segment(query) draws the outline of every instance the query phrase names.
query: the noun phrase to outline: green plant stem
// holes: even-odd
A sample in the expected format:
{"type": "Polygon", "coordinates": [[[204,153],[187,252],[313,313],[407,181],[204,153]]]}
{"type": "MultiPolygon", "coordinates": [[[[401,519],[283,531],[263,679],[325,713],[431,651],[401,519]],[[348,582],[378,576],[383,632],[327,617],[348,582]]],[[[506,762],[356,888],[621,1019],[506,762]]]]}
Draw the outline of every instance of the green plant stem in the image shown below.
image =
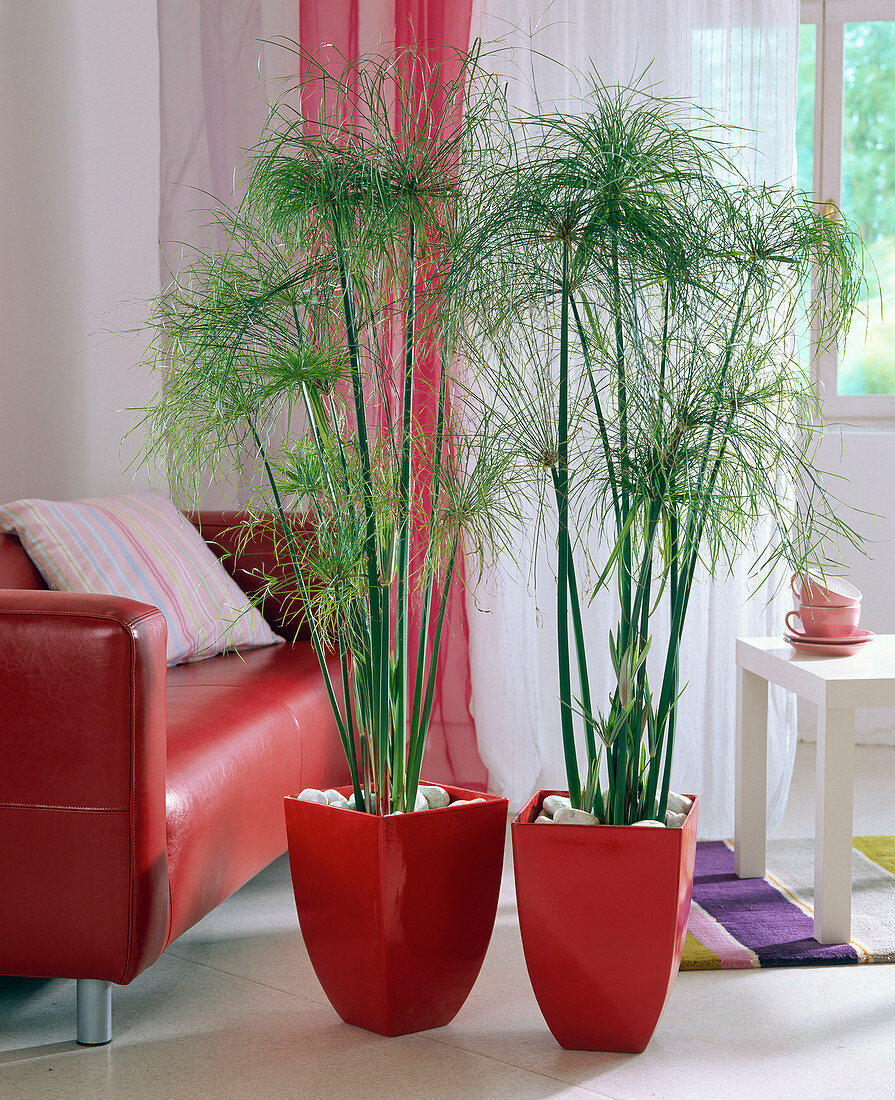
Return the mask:
{"type": "Polygon", "coordinates": [[[670,287],[666,278],[663,290],[663,323],[661,345],[659,377],[660,397],[664,398],[664,386],[667,367],[668,337],[670,302],[670,287]]]}
{"type": "Polygon", "coordinates": [[[410,540],[410,509],[414,399],[415,343],[415,300],[416,266],[415,257],[416,231],[414,221],[411,217],[408,228],[407,269],[402,426],[399,487],[397,501],[398,553],[396,608],[396,647],[399,681],[395,703],[395,724],[391,779],[392,785],[393,809],[405,807],[405,797],[408,709],[408,659],[410,540]]]}
{"type": "MultiPolygon", "coordinates": [[[[696,567],[698,563],[698,552],[706,517],[705,507],[700,518],[700,523],[689,553],[684,562],[685,567],[683,584],[679,584],[679,601],[682,608],[678,621],[674,624],[676,644],[673,653],[673,666],[671,676],[670,698],[672,702],[667,715],[666,756],[659,805],[659,811],[664,819],[670,785],[670,775],[676,725],[676,714],[674,708],[674,701],[677,697],[679,681],[679,652],[686,613],[696,567]]],[[[734,413],[732,412],[725,425],[722,444],[711,473],[706,489],[704,498],[707,502],[711,497],[718,474],[720,470],[726,448],[726,439],[734,413]]],[[[669,643],[669,655],[673,651],[669,643]]]]}
{"type": "Polygon", "coordinates": [[[585,641],[574,561],[574,556],[570,551],[568,559],[568,575],[570,600],[583,715],[586,752],[588,761],[597,759],[597,749],[585,641]]]}
{"type": "MultiPolygon", "coordinates": [[[[628,403],[619,252],[617,236],[613,230],[611,249],[611,282],[613,301],[612,309],[615,341],[615,363],[619,428],[619,494],[621,515],[628,516],[631,505],[627,473],[625,466],[628,450],[628,403]]],[[[630,525],[622,536],[618,578],[620,611],[620,619],[617,643],[623,669],[632,654],[632,587],[633,529],[630,525]]],[[[628,773],[628,756],[630,741],[626,728],[614,739],[610,754],[610,767],[614,772],[610,803],[613,823],[620,824],[624,822],[625,777],[628,773]]],[[[630,700],[622,698],[621,702],[625,707],[630,700]]]]}
{"type": "MultiPolygon", "coordinates": [[[[451,547],[440,595],[440,605],[432,645],[432,652],[427,679],[425,696],[420,723],[420,731],[427,731],[430,723],[437,677],[437,668],[446,609],[459,546],[458,538],[455,538],[451,547]]],[[[418,736],[413,746],[408,769],[408,791],[415,791],[418,786],[425,742],[425,736],[418,736]]]]}
{"type": "Polygon", "coordinates": [[[362,812],[365,808],[363,792],[361,786],[356,756],[356,731],[354,727],[348,651],[347,651],[343,634],[340,629],[337,634],[343,695],[345,706],[346,745],[345,750],[349,765],[349,771],[355,798],[355,807],[362,812]]]}
{"type": "MultiPolygon", "coordinates": [[[[324,471],[324,476],[329,498],[330,514],[334,522],[341,528],[343,523],[341,502],[336,493],[327,462],[322,442],[318,417],[325,416],[318,394],[316,402],[309,391],[307,384],[303,384],[301,388],[308,421],[319,462],[324,471]]],[[[322,514],[316,496],[311,495],[311,500],[317,516],[319,528],[332,545],[326,521],[329,517],[322,514]]],[[[347,481],[343,476],[342,489],[347,500],[349,494],[347,481]]]]}
{"type": "Polygon", "coordinates": [[[576,303],[574,295],[570,295],[570,304],[574,317],[584,360],[587,377],[597,420],[604,460],[606,464],[616,521],[617,533],[623,529],[623,523],[619,493],[619,486],[606,426],[602,405],[596,385],[588,341],[576,303]]]}
{"type": "MultiPolygon", "coordinates": [[[[580,688],[588,766],[597,756],[597,750],[585,642],[576,575],[574,565],[574,556],[570,553],[568,557],[568,574],[569,594],[580,688]]],[[[554,489],[558,497],[558,484],[557,471],[553,470],[554,489]]]]}
{"type": "MultiPolygon", "coordinates": [[[[444,448],[445,423],[446,385],[447,378],[445,349],[442,348],[439,370],[439,382],[429,520],[429,551],[425,567],[424,593],[418,640],[416,676],[414,684],[408,752],[408,759],[421,759],[429,726],[422,724],[423,690],[435,580],[435,562],[432,556],[431,549],[434,539],[441,485],[441,473],[444,448]]],[[[411,781],[414,776],[409,773],[406,799],[415,798],[416,786],[411,781]]],[[[437,646],[434,645],[430,660],[436,668],[439,654],[437,646]]],[[[442,634],[438,630],[438,645],[442,634]]]]}
{"type": "MultiPolygon", "coordinates": [[[[617,236],[613,231],[611,253],[613,308],[615,339],[617,399],[619,426],[620,461],[623,465],[619,472],[621,484],[620,498],[622,515],[627,515],[629,506],[629,492],[627,474],[623,464],[628,453],[628,409],[620,268],[617,236]]],[[[622,628],[621,645],[623,653],[629,646],[631,627],[632,534],[625,535],[620,561],[619,581],[622,628]]]]}
{"type": "Polygon", "coordinates": [[[338,220],[335,216],[332,222],[334,244],[337,252],[340,282],[349,358],[356,427],[362,470],[362,493],[365,521],[365,549],[368,589],[371,650],[370,672],[373,727],[369,731],[377,791],[377,812],[385,813],[382,794],[385,784],[387,763],[389,714],[388,699],[388,680],[389,672],[388,649],[383,650],[383,595],[379,580],[376,522],[372,499],[372,470],[367,429],[365,403],[351,279],[346,266],[338,220]]]}
{"type": "Polygon", "coordinates": [[[397,749],[396,744],[402,738],[393,724],[394,709],[391,705],[392,662],[391,657],[391,605],[388,589],[383,586],[380,590],[380,637],[377,651],[381,662],[379,673],[380,694],[377,721],[373,728],[376,738],[376,763],[377,805],[379,814],[386,814],[391,803],[390,763],[397,749]]]}
{"type": "Polygon", "coordinates": [[[558,426],[557,445],[558,458],[554,479],[558,518],[558,552],[557,625],[561,719],[565,764],[572,807],[579,807],[582,792],[577,761],[573,720],[569,636],[569,569],[571,550],[569,523],[569,476],[568,453],[569,418],[568,414],[569,370],[569,300],[570,294],[569,271],[569,242],[562,240],[562,289],[559,370],[558,426]]]}
{"type": "Polygon", "coordinates": [[[339,426],[337,413],[332,395],[328,394],[326,402],[326,407],[328,411],[334,439],[335,439],[339,456],[340,468],[342,473],[346,504],[349,515],[353,520],[356,514],[353,495],[350,490],[349,475],[349,469],[339,426]]]}

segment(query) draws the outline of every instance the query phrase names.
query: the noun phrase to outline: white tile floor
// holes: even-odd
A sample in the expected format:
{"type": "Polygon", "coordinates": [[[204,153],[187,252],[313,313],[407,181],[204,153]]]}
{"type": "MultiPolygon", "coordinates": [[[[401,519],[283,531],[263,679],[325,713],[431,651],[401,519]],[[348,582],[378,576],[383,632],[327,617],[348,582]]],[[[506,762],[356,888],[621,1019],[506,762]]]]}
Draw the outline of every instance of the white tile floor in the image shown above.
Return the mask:
{"type": "MultiPolygon", "coordinates": [[[[779,1098],[895,1097],[895,965],[681,974],[650,1047],[638,1056],[562,1052],[545,1029],[527,981],[513,903],[511,874],[506,877],[492,945],[470,999],[448,1028],[390,1040],[342,1024],[329,1007],[315,979],[299,939],[285,860],[280,860],[174,944],[164,957],[127,988],[113,990],[114,1042],[103,1048],[82,1048],[73,1043],[75,982],[0,978],[0,1097],[9,1099],[110,1097],[347,1098],[351,1100],[598,1097],[779,1098]]],[[[858,748],[854,830],[858,834],[895,833],[895,748],[858,748]]],[[[801,744],[788,812],[777,835],[808,836],[813,834],[813,745],[801,744]]]]}

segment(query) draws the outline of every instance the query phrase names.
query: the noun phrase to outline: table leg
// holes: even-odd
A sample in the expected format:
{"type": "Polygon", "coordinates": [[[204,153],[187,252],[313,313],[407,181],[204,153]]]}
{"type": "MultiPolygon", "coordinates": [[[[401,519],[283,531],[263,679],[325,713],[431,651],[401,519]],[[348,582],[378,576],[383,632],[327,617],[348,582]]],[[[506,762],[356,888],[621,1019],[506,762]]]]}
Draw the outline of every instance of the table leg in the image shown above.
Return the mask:
{"type": "Polygon", "coordinates": [[[827,709],[818,707],[815,820],[815,902],[814,935],[819,943],[846,943],[850,941],[851,918],[854,774],[854,740],[855,726],[853,709],[827,709]]]}
{"type": "Polygon", "coordinates": [[[766,869],[767,813],[767,723],[768,683],[763,678],[744,669],[737,668],[737,712],[734,863],[735,874],[741,878],[763,877],[766,869]]]}

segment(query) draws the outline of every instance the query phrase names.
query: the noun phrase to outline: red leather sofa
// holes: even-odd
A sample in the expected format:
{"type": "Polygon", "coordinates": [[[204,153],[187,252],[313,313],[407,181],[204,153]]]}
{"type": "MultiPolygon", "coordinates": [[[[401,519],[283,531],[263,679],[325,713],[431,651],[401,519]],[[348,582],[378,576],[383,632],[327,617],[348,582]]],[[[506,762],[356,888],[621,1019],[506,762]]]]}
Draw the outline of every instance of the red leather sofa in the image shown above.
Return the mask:
{"type": "MultiPolygon", "coordinates": [[[[291,643],[166,669],[166,624],[159,610],[121,597],[48,591],[15,536],[0,534],[0,974],[78,979],[78,1040],[94,1044],[111,1038],[110,983],[127,984],[154,962],[170,943],[286,850],[283,796],[311,785],[325,788],[348,780],[336,729],[312,645],[300,632],[291,643]]],[[[236,513],[202,513],[192,518],[239,584],[250,593],[259,583],[252,570],[275,561],[273,538],[260,535],[238,550],[233,530],[236,513]]],[[[267,601],[263,612],[277,631],[294,637],[282,620],[283,602],[267,601]]]]}

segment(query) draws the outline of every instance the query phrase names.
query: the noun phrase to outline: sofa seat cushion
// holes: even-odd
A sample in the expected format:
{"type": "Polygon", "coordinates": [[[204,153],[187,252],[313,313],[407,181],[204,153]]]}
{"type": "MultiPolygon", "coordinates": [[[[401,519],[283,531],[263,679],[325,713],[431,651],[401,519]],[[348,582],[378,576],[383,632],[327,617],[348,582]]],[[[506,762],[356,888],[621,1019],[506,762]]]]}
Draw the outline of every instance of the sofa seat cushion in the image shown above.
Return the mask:
{"type": "MultiPolygon", "coordinates": [[[[286,850],[283,797],[310,785],[324,787],[347,782],[347,771],[324,683],[310,642],[298,643],[221,656],[167,670],[167,841],[171,912],[168,943],[175,939],[286,850]]],[[[339,665],[334,659],[331,664],[334,675],[339,665]]]]}

